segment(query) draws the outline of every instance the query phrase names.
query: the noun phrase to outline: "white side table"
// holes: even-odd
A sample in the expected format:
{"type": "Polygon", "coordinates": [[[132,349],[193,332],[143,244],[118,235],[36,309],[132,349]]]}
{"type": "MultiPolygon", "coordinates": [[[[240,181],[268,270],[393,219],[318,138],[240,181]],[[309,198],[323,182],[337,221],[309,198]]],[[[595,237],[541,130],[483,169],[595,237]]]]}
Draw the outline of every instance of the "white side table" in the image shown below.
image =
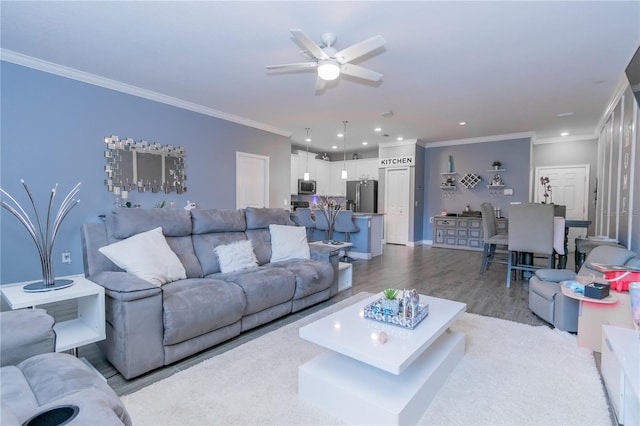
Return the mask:
{"type": "Polygon", "coordinates": [[[71,279],[75,282],[70,287],[46,292],[25,292],[22,287],[33,281],[3,285],[0,288],[3,297],[12,309],[31,308],[50,303],[71,300],[77,300],[77,318],[57,323],[53,326],[56,333],[56,352],[71,350],[77,355],[77,347],[105,339],[105,301],[104,288],[96,284],[80,275],[61,277],[71,279]]]}
{"type": "Polygon", "coordinates": [[[338,291],[342,291],[348,289],[352,287],[352,264],[344,262],[339,262],[338,290],[338,291]]]}

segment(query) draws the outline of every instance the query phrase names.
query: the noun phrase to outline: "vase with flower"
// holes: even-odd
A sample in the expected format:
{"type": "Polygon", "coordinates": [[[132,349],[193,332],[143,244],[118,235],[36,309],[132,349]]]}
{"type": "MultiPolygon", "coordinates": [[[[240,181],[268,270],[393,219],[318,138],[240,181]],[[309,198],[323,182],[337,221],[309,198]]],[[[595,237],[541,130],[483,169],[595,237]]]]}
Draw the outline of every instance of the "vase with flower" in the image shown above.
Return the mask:
{"type": "Polygon", "coordinates": [[[317,201],[313,204],[316,215],[320,214],[324,216],[328,224],[327,236],[329,241],[332,241],[335,220],[339,211],[345,209],[345,199],[340,197],[318,196],[317,201]]]}
{"type": "Polygon", "coordinates": [[[543,194],[544,199],[543,204],[547,204],[547,202],[551,204],[553,204],[552,197],[552,187],[550,183],[550,179],[549,178],[545,176],[541,176],[540,179],[540,184],[542,185],[544,193],[543,194]]]}

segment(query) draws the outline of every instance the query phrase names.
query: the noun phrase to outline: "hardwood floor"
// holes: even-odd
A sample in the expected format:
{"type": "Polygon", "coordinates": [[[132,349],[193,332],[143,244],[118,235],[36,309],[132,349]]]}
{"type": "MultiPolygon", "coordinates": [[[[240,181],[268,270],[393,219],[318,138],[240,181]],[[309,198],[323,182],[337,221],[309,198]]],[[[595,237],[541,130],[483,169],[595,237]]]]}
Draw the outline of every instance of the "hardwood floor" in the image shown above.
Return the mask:
{"type": "Polygon", "coordinates": [[[467,312],[534,325],[548,325],[531,313],[528,307],[528,283],[524,281],[512,281],[511,289],[506,288],[506,265],[493,265],[490,270],[481,275],[479,274],[482,253],[425,246],[412,247],[385,245],[384,255],[368,260],[353,261],[353,287],[322,303],[244,333],[236,338],[167,367],[156,370],[129,381],[125,380],[104,358],[96,345],[88,345],[79,349],[79,356],[84,357],[106,377],[109,385],[120,395],[128,394],[218,354],[225,352],[244,343],[362,291],[378,292],[387,287],[417,289],[420,293],[467,303],[467,312]]]}

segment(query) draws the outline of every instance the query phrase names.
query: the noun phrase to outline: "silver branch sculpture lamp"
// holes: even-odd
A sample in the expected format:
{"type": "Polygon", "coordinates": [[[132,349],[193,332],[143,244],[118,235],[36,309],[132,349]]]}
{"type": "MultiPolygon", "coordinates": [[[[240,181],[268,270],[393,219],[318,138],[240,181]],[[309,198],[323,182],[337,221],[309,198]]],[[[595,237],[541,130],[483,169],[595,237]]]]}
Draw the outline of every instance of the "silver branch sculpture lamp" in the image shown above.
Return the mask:
{"type": "Polygon", "coordinates": [[[53,205],[57,190],[57,184],[52,188],[44,223],[39,214],[31,192],[26,183],[21,179],[23,185],[32,204],[35,215],[35,225],[20,204],[9,194],[0,187],[0,193],[10,199],[13,205],[1,200],[0,204],[17,218],[25,227],[36,245],[41,262],[43,281],[32,283],[25,286],[23,291],[32,292],[40,292],[53,290],[71,286],[74,282],[68,279],[56,280],[54,275],[52,255],[53,247],[56,236],[62,222],[68,214],[79,202],[75,197],[79,191],[80,182],[75,186],[63,200],[56,215],[52,218],[53,205]]]}

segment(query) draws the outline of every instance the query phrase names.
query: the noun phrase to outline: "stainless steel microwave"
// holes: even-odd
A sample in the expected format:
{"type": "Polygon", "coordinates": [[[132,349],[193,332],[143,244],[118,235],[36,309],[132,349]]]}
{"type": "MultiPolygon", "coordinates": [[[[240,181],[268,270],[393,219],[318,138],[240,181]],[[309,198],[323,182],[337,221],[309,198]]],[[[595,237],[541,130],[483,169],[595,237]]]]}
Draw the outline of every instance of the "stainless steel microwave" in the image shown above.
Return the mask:
{"type": "Polygon", "coordinates": [[[316,181],[314,180],[310,180],[298,179],[298,194],[303,195],[312,195],[316,194],[316,181]]]}

